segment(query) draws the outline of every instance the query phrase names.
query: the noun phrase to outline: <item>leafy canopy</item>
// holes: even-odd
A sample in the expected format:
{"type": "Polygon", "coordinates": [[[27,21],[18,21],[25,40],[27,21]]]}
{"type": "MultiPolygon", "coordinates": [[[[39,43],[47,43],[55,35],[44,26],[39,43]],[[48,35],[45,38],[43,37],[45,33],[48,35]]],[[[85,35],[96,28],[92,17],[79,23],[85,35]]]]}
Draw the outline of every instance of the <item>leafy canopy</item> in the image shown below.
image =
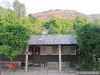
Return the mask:
{"type": "Polygon", "coordinates": [[[15,24],[18,23],[17,15],[13,10],[9,9],[3,9],[2,7],[2,11],[0,11],[1,12],[3,13],[0,13],[0,26],[5,25],[11,24],[15,24]]]}
{"type": "Polygon", "coordinates": [[[28,40],[30,36],[28,29],[24,27],[21,25],[13,24],[15,25],[11,24],[9,25],[5,25],[0,27],[0,42],[2,43],[0,47],[0,52],[3,52],[1,54],[6,52],[8,54],[6,54],[9,59],[11,60],[16,56],[17,56],[19,50],[23,49],[22,48],[27,46],[28,44],[28,40]]]}
{"type": "Polygon", "coordinates": [[[78,37],[77,38],[79,49],[78,47],[78,52],[80,52],[81,53],[80,58],[78,62],[79,67],[84,70],[94,70],[98,69],[98,63],[95,58],[96,57],[98,57],[100,53],[100,26],[99,25],[87,24],[83,26],[79,29],[78,28],[77,35],[78,37]]]}
{"type": "Polygon", "coordinates": [[[52,25],[50,25],[48,32],[48,34],[55,34],[54,26],[52,25]]]}
{"type": "Polygon", "coordinates": [[[53,16],[53,17],[43,24],[43,25],[46,29],[50,29],[49,28],[52,24],[54,27],[55,33],[58,34],[62,34],[71,33],[71,29],[73,28],[73,22],[67,19],[62,19],[55,16],[53,16]]]}
{"type": "Polygon", "coordinates": [[[76,30],[80,28],[80,27],[89,23],[89,21],[85,18],[84,18],[77,16],[74,22],[73,29],[76,30]]]}

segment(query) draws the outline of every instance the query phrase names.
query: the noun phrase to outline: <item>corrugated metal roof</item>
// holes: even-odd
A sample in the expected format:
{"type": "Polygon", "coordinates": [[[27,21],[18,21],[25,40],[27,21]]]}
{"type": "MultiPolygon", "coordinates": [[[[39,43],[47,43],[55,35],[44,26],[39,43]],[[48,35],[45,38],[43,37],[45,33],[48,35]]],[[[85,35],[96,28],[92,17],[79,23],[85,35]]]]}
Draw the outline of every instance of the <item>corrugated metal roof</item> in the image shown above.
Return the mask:
{"type": "Polygon", "coordinates": [[[76,37],[76,35],[69,34],[65,35],[59,35],[55,34],[57,35],[32,35],[30,39],[29,40],[29,44],[32,45],[49,45],[62,44],[77,44],[76,37]]]}

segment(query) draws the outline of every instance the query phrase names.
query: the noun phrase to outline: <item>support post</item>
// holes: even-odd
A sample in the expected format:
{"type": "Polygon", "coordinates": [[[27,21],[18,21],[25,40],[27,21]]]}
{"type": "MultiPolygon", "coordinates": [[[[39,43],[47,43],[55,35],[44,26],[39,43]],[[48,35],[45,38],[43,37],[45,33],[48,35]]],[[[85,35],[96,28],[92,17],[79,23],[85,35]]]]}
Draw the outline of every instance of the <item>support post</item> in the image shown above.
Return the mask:
{"type": "MultiPolygon", "coordinates": [[[[26,58],[25,69],[26,73],[28,70],[28,53],[26,53],[26,58]]],[[[26,52],[28,52],[28,47],[27,45],[26,52]]]]}
{"type": "Polygon", "coordinates": [[[60,73],[62,68],[61,61],[61,45],[57,45],[59,46],[59,71],[60,73]]]}

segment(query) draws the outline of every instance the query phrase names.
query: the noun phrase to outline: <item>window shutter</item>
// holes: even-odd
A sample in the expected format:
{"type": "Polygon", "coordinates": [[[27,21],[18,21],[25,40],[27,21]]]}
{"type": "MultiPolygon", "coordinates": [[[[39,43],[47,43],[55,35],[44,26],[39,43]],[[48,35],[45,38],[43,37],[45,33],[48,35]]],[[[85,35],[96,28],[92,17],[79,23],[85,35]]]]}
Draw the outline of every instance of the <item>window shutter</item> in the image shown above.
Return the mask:
{"type": "Polygon", "coordinates": [[[70,55],[76,55],[76,47],[71,47],[70,55]]]}
{"type": "Polygon", "coordinates": [[[48,55],[52,55],[52,47],[46,47],[46,54],[48,55]]]}
{"type": "Polygon", "coordinates": [[[69,55],[70,53],[71,47],[69,47],[65,46],[64,48],[63,46],[63,50],[64,54],[69,55]]]}

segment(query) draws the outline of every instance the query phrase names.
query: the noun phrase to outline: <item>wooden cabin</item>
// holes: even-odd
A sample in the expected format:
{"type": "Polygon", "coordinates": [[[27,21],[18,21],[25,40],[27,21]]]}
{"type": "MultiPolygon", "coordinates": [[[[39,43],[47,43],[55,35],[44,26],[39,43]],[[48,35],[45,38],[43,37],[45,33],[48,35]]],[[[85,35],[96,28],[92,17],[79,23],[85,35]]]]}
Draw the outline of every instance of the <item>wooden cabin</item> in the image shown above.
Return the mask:
{"type": "MultiPolygon", "coordinates": [[[[29,62],[33,62],[34,64],[33,63],[34,67],[37,63],[41,66],[45,66],[48,65],[50,67],[59,67],[59,69],[60,71],[62,67],[68,67],[72,66],[73,62],[75,64],[77,61],[77,54],[76,50],[77,46],[76,35],[68,34],[64,35],[56,34],[54,35],[32,35],[30,39],[29,38],[29,42],[28,51],[29,51],[28,60],[29,62]]],[[[17,61],[24,62],[25,60],[25,54],[26,52],[24,48],[20,53],[19,51],[19,55],[12,61],[17,61]]],[[[0,60],[4,61],[8,60],[8,59],[4,57],[0,60]]]]}

